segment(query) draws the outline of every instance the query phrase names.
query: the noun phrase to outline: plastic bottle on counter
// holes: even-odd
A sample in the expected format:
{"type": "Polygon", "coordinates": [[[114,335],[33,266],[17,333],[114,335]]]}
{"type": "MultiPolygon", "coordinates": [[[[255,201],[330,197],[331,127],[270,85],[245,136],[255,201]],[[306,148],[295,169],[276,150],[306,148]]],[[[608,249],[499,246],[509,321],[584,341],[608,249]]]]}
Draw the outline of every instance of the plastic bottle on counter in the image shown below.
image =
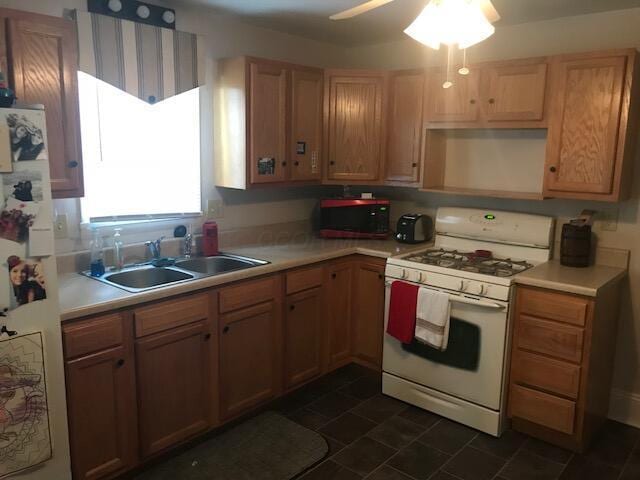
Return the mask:
{"type": "Polygon", "coordinates": [[[114,251],[114,265],[116,270],[121,270],[124,266],[124,260],[123,243],[121,235],[122,228],[115,228],[115,231],[113,239],[114,251]]]}
{"type": "Polygon", "coordinates": [[[90,269],[91,276],[98,277],[104,275],[105,271],[104,260],[104,244],[102,239],[99,234],[99,230],[95,227],[93,230],[93,237],[90,243],[90,254],[91,258],[90,269]]]}

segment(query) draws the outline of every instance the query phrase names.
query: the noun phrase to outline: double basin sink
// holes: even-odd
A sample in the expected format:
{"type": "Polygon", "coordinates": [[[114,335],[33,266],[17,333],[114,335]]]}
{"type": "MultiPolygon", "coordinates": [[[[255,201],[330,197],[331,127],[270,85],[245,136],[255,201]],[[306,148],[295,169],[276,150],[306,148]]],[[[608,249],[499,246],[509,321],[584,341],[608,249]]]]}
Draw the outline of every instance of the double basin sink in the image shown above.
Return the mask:
{"type": "Polygon", "coordinates": [[[102,282],[131,292],[136,293],[172,284],[185,282],[239,270],[265,265],[270,262],[251,258],[228,254],[221,254],[216,256],[179,259],[169,266],[158,267],[148,264],[126,267],[116,272],[108,272],[98,277],[91,276],[89,272],[83,272],[83,274],[102,282]]]}

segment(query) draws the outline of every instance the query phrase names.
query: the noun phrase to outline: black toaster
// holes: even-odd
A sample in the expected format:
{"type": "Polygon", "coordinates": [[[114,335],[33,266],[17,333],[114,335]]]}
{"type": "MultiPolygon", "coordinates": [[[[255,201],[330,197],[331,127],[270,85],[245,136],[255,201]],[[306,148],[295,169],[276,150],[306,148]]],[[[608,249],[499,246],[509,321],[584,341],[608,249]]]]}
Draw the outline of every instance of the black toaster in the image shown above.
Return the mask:
{"type": "Polygon", "coordinates": [[[397,224],[396,235],[397,242],[413,244],[432,240],[433,230],[433,219],[427,215],[419,214],[405,214],[400,217],[397,224]]]}

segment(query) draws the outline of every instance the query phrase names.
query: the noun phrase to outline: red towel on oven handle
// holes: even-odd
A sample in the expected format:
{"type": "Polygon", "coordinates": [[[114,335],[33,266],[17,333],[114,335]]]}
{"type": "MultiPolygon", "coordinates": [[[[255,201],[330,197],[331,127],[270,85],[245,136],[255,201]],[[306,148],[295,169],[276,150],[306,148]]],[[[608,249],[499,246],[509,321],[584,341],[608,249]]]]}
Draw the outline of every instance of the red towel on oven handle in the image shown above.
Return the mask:
{"type": "Polygon", "coordinates": [[[416,319],[417,298],[419,287],[405,282],[398,281],[394,281],[391,286],[391,293],[390,300],[389,315],[386,332],[404,344],[410,344],[414,339],[416,319]]]}

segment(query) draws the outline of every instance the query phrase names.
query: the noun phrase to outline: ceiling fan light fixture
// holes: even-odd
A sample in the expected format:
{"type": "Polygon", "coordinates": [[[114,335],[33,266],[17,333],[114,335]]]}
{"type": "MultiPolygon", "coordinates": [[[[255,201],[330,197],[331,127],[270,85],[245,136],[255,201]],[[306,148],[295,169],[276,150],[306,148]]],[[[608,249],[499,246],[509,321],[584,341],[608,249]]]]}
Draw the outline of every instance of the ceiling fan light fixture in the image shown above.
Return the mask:
{"type": "Polygon", "coordinates": [[[482,7],[482,2],[491,4],[485,0],[431,0],[410,26],[405,29],[405,33],[419,42],[436,50],[443,44],[451,46],[456,45],[461,49],[467,48],[480,42],[491,36],[495,32],[495,28],[487,18],[482,7]]]}

